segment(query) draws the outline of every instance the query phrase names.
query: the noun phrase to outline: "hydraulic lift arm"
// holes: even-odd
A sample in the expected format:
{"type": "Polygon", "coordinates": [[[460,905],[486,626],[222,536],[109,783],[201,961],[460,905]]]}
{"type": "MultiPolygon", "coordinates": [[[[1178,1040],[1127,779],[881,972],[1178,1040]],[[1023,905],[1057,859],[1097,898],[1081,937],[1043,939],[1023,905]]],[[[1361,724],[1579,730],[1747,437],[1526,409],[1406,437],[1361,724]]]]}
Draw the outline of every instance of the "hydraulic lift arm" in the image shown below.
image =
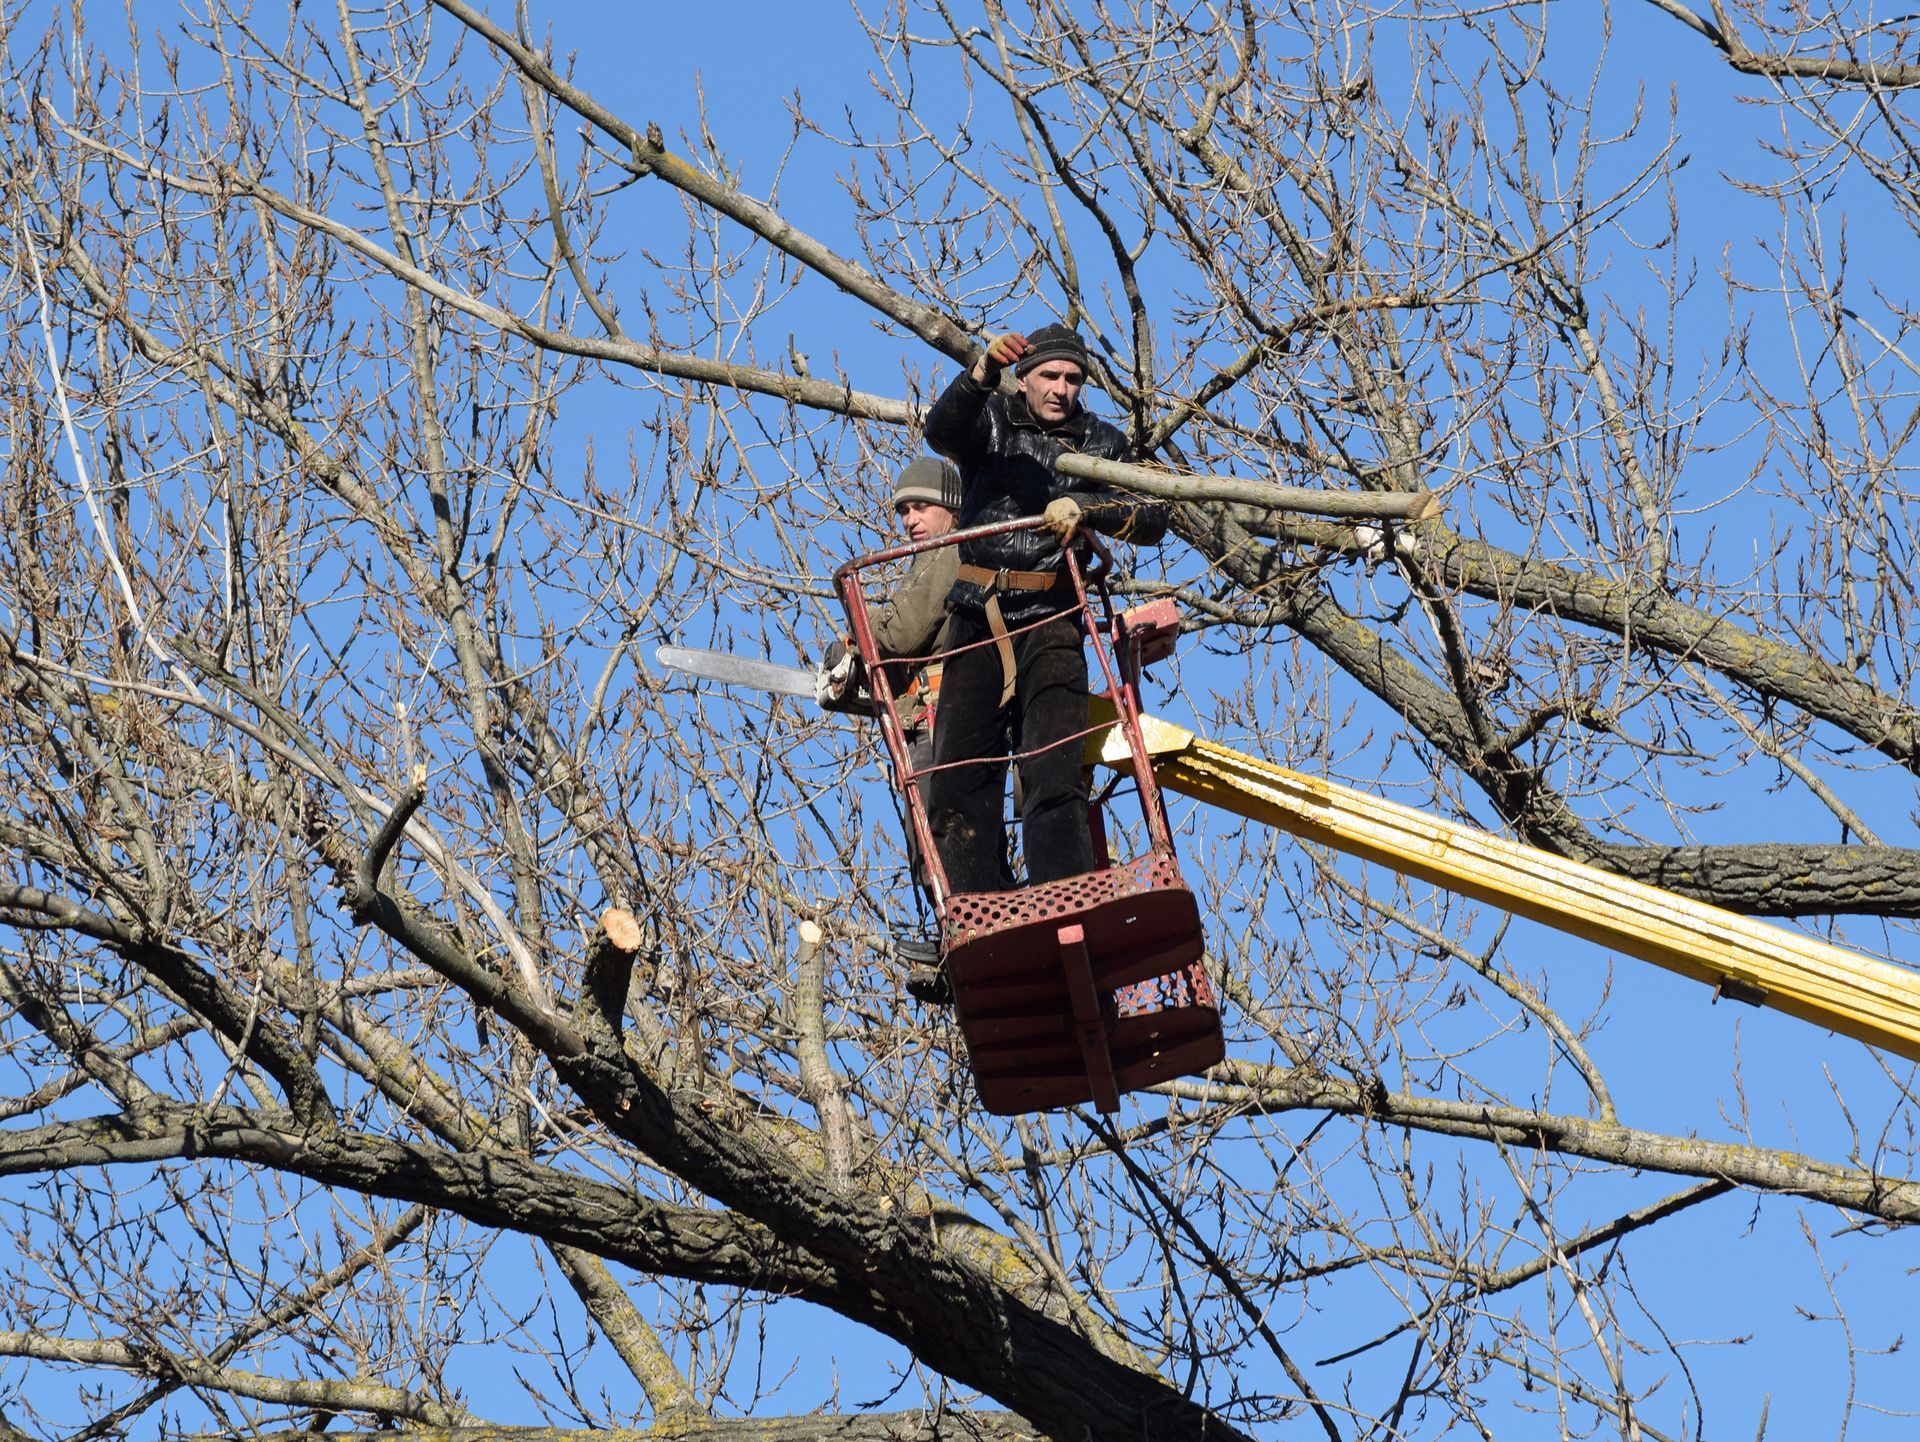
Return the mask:
{"type": "MultiPolygon", "coordinates": [[[[1156,718],[1141,718],[1158,785],[1299,837],[1382,865],[1701,981],[1731,999],[1764,1005],[1913,1060],[1920,1060],[1920,974],[1540,850],[1247,756],[1156,718]]],[[[1124,741],[1111,731],[1089,737],[1088,760],[1131,774],[1132,762],[1124,741]]]]}

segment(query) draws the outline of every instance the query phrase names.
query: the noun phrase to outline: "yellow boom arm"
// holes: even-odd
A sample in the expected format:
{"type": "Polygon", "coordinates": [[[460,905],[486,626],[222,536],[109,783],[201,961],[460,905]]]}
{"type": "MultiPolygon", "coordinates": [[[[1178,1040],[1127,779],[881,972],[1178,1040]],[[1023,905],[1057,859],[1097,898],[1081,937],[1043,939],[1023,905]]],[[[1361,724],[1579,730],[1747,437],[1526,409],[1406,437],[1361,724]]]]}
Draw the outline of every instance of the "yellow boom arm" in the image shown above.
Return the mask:
{"type": "MultiPolygon", "coordinates": [[[[1142,717],[1148,749],[1158,786],[1423,880],[1690,977],[1737,999],[1763,1004],[1910,1059],[1920,1060],[1920,974],[1481,831],[1243,755],[1155,718],[1142,717]]],[[[1117,727],[1089,738],[1088,758],[1130,775],[1133,763],[1117,727]]]]}

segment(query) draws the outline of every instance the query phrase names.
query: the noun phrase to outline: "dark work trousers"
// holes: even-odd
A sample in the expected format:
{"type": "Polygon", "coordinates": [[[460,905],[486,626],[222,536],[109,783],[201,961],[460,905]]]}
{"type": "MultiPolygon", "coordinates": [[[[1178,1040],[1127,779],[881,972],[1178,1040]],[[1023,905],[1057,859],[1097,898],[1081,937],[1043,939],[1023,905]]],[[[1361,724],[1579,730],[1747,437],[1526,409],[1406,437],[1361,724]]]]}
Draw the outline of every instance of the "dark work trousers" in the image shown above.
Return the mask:
{"type": "MultiPolygon", "coordinates": [[[[906,850],[912,882],[926,895],[928,903],[932,904],[933,894],[929,888],[928,868],[910,815],[904,817],[906,850]]],[[[934,744],[930,732],[924,728],[905,728],[910,766],[916,773],[934,765],[934,744]]],[[[923,802],[927,799],[931,776],[919,780],[923,802]]]]}
{"type": "MultiPolygon", "coordinates": [[[[1003,814],[1008,754],[1040,748],[1086,729],[1088,713],[1088,669],[1077,617],[1061,617],[1011,638],[1016,658],[1016,689],[1010,706],[1000,706],[1004,675],[998,649],[989,643],[947,659],[935,736],[935,762],[941,765],[969,759],[976,763],[936,772],[929,778],[928,807],[932,832],[954,893],[1003,890],[1007,887],[1003,814]]],[[[1030,885],[1090,872],[1095,863],[1087,816],[1089,794],[1082,765],[1083,742],[1072,740],[1021,761],[1025,861],[1030,885]]],[[[952,649],[991,637],[985,617],[974,611],[955,610],[944,646],[952,649]]]]}

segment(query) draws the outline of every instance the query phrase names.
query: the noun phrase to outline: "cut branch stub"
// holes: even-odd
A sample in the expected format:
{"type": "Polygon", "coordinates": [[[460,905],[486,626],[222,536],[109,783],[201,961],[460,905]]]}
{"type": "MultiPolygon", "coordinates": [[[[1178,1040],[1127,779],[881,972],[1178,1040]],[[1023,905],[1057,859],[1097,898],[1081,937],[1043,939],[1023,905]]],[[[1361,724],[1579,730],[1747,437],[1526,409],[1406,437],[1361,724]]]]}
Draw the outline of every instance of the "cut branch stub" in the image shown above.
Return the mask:
{"type": "Polygon", "coordinates": [[[581,991],[574,1008],[574,1021],[587,1036],[610,1037],[616,1048],[623,1028],[627,994],[635,956],[643,945],[643,930],[631,912],[617,908],[604,911],[587,950],[581,991]]]}

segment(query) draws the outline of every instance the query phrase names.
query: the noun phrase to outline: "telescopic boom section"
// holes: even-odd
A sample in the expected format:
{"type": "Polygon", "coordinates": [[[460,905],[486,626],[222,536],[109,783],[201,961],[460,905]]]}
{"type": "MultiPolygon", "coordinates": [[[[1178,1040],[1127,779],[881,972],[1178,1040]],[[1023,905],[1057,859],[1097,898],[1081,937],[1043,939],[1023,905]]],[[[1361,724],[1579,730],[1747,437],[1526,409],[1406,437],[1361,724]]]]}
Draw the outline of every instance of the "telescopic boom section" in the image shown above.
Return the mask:
{"type": "MultiPolygon", "coordinates": [[[[1920,1060],[1920,975],[1814,939],[1493,835],[1238,753],[1147,715],[1140,722],[1158,786],[1423,880],[1685,975],[1732,999],[1764,1005],[1912,1060],[1920,1060]]],[[[1089,739],[1087,759],[1131,775],[1131,751],[1108,734],[1089,739]]]]}

